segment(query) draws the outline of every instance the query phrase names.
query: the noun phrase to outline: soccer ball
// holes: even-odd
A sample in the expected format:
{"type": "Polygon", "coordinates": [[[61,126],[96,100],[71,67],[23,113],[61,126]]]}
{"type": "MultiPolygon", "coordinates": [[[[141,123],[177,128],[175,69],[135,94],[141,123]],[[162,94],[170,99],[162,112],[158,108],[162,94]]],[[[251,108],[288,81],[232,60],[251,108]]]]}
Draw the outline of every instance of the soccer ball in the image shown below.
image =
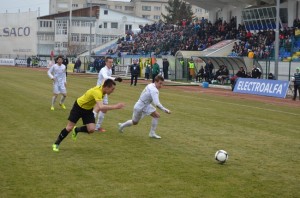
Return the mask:
{"type": "Polygon", "coordinates": [[[220,163],[222,164],[226,162],[228,159],[228,153],[226,151],[222,150],[218,150],[215,154],[215,160],[220,163]]]}

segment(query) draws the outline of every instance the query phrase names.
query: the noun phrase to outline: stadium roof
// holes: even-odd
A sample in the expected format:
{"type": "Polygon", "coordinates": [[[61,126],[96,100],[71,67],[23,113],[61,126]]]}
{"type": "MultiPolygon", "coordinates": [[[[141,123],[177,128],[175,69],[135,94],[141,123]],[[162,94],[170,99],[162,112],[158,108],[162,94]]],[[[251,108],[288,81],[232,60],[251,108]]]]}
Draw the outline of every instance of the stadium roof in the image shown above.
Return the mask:
{"type": "Polygon", "coordinates": [[[218,8],[220,8],[231,5],[236,7],[249,5],[254,6],[265,5],[276,4],[276,1],[274,0],[184,0],[187,2],[193,5],[195,5],[207,10],[212,10],[218,8]]]}

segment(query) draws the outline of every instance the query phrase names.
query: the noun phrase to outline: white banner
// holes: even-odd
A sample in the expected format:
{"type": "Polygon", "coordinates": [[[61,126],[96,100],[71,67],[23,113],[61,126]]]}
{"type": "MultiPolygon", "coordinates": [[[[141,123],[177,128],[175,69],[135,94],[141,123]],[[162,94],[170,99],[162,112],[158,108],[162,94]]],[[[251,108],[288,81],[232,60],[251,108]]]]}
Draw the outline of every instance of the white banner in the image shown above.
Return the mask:
{"type": "Polygon", "coordinates": [[[15,13],[0,13],[0,46],[1,44],[0,50],[0,54],[7,54],[24,55],[31,56],[37,54],[37,11],[29,11],[31,12],[15,13]]]}
{"type": "Polygon", "coordinates": [[[13,59],[6,59],[0,58],[0,65],[10,65],[14,66],[15,64],[15,60],[13,59]]]}

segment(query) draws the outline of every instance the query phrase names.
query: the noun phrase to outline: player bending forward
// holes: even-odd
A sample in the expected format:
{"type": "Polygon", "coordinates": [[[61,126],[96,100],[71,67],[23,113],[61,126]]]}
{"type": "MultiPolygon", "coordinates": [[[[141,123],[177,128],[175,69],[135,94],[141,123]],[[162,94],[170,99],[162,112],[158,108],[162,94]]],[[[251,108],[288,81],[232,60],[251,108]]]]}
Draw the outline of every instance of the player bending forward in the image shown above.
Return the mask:
{"type": "Polygon", "coordinates": [[[72,139],[76,142],[78,132],[87,133],[93,133],[95,129],[95,120],[93,112],[93,108],[95,105],[101,110],[105,111],[112,110],[121,109],[126,105],[123,103],[119,103],[112,105],[103,105],[103,95],[109,95],[114,92],[116,84],[113,80],[107,79],[103,85],[94,87],[85,92],[83,95],[76,100],[70,112],[67,125],[64,129],[62,129],[55,142],[52,146],[53,151],[58,152],[60,144],[68,134],[72,131],[72,139]],[[80,127],[75,127],[75,123],[76,124],[81,117],[84,125],[80,127]]]}
{"type": "Polygon", "coordinates": [[[161,137],[155,133],[158,123],[158,119],[160,115],[156,110],[156,108],[150,103],[152,103],[157,107],[166,113],[170,114],[172,112],[166,108],[160,103],[159,98],[159,89],[163,87],[164,79],[161,75],[157,75],[154,80],[154,83],[148,84],[142,92],[139,99],[136,103],[133,110],[132,120],[129,120],[123,123],[119,123],[119,132],[123,132],[123,128],[128,127],[133,125],[137,125],[140,120],[146,115],[150,115],[153,117],[152,120],[151,127],[149,135],[149,137],[153,138],[160,139],[161,137]]]}

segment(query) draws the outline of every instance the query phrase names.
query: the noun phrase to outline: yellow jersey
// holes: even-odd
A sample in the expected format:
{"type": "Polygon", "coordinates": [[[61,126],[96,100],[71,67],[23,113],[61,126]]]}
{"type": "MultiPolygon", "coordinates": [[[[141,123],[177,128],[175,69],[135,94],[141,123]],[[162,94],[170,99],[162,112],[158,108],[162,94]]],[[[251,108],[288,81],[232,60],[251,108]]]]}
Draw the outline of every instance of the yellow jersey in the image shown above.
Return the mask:
{"type": "Polygon", "coordinates": [[[77,99],[77,102],[80,107],[84,109],[89,110],[93,109],[93,108],[97,101],[102,101],[104,96],[102,91],[103,87],[101,86],[96,86],[86,91],[86,93],[77,99]]]}

